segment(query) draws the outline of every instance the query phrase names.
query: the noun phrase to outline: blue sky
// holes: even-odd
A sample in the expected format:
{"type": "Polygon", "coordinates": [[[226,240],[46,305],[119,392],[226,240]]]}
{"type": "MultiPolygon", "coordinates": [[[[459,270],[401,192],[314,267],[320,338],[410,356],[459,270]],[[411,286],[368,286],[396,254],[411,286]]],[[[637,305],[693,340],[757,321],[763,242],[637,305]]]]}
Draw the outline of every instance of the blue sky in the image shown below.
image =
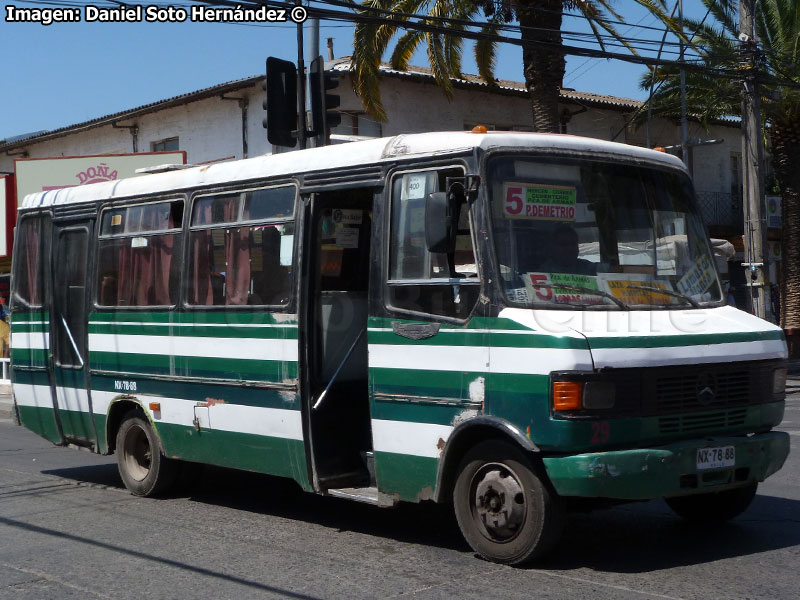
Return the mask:
{"type": "MultiPolygon", "coordinates": [[[[4,57],[2,69],[2,102],[0,106],[0,139],[34,131],[54,129],[228,81],[264,73],[265,57],[275,56],[289,60],[296,59],[296,27],[292,24],[253,25],[216,23],[56,23],[48,26],[5,22],[5,9],[0,24],[0,55],[4,57]]],[[[611,60],[569,57],[564,86],[584,91],[644,99],[645,94],[638,89],[638,80],[645,67],[611,60]]],[[[657,20],[637,8],[632,0],[617,0],[615,6],[629,24],[618,26],[619,31],[630,36],[661,37],[655,32],[635,28],[631,25],[654,26],[657,20]]],[[[325,39],[333,36],[336,57],[352,53],[352,27],[323,21],[321,48],[325,55],[325,39]]],[[[504,79],[522,80],[521,50],[514,46],[503,46],[499,54],[497,76],[504,79]]],[[[683,0],[687,15],[702,17],[704,13],[699,0],[683,0]]],[[[565,18],[563,30],[586,30],[580,19],[565,18]]],[[[476,72],[468,58],[472,49],[465,49],[465,72],[476,72]]],[[[425,54],[419,54],[411,63],[425,66],[425,54]]],[[[33,8],[41,5],[15,1],[17,7],[33,8]]],[[[676,0],[668,0],[670,9],[676,0]]]]}

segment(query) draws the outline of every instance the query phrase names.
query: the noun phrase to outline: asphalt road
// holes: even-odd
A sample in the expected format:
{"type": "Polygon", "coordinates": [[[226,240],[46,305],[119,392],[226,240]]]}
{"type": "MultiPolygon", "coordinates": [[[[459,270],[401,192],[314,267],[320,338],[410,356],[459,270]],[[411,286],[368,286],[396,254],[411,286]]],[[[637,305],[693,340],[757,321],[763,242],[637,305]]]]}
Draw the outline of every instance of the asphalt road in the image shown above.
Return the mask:
{"type": "Polygon", "coordinates": [[[609,510],[573,515],[558,550],[542,564],[523,569],[494,565],[476,558],[462,539],[451,515],[440,507],[408,505],[391,510],[306,494],[277,479],[207,468],[196,486],[165,500],[135,498],[123,489],[113,457],[99,457],[86,451],[58,448],[6,420],[0,420],[0,598],[388,598],[411,595],[422,598],[744,598],[797,599],[800,545],[800,379],[792,379],[784,429],[792,433],[792,452],[785,468],[762,485],[752,507],[734,522],[719,528],[694,528],[684,525],[661,501],[633,504],[609,510]]]}

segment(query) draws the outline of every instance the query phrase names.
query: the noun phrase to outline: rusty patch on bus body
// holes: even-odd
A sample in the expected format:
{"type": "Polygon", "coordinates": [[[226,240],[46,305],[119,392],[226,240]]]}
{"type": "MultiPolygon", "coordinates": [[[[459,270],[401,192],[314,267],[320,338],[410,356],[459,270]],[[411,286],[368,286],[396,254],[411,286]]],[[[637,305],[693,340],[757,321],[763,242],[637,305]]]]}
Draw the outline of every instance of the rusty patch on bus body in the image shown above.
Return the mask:
{"type": "Polygon", "coordinates": [[[426,486],[420,490],[417,496],[417,500],[419,501],[434,500],[435,498],[434,492],[432,486],[426,486]]]}
{"type": "Polygon", "coordinates": [[[218,399],[207,397],[205,403],[201,406],[210,407],[220,404],[220,405],[226,403],[224,399],[218,399]]]}

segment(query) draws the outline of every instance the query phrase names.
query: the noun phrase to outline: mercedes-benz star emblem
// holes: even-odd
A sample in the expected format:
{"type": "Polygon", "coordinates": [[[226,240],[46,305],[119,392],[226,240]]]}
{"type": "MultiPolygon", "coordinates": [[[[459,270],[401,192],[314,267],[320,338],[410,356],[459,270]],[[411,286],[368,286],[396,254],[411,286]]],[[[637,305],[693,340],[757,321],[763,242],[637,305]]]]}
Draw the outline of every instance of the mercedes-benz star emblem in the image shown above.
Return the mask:
{"type": "Polygon", "coordinates": [[[698,401],[701,405],[706,406],[712,403],[716,396],[716,389],[717,385],[716,378],[713,373],[707,371],[700,373],[697,379],[696,394],[698,401]]]}

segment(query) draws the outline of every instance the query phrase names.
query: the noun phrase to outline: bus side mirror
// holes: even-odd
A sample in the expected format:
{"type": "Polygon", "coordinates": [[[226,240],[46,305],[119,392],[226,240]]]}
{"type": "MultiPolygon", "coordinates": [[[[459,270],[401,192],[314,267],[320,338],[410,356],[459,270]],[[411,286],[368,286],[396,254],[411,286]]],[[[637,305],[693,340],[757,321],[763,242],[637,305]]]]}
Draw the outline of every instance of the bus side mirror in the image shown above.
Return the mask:
{"type": "Polygon", "coordinates": [[[428,251],[436,253],[454,253],[458,224],[458,210],[459,204],[456,193],[434,192],[427,196],[425,207],[425,238],[428,251]]]}

